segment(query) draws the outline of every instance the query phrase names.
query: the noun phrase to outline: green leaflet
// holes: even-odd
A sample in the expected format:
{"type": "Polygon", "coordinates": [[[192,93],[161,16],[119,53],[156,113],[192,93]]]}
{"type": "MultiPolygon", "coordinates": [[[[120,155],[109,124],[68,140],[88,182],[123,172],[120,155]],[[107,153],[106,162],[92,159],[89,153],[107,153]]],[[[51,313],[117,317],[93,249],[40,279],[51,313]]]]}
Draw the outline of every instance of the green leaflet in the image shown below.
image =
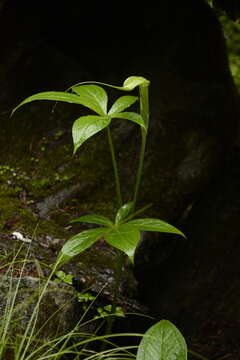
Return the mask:
{"type": "Polygon", "coordinates": [[[130,106],[138,100],[138,97],[134,96],[124,96],[126,95],[119,97],[114,103],[108,112],[109,115],[116,113],[122,112],[124,110],[130,106]]]}
{"type": "Polygon", "coordinates": [[[109,219],[104,216],[98,215],[92,214],[94,215],[85,215],[78,218],[72,220],[70,223],[81,222],[90,223],[94,224],[103,225],[109,227],[113,226],[113,222],[109,219]]]}
{"type": "Polygon", "coordinates": [[[74,147],[74,154],[80,146],[88,139],[108,126],[113,118],[119,118],[126,119],[135,123],[136,123],[145,129],[145,125],[143,119],[139,114],[132,112],[123,112],[121,113],[114,113],[110,115],[101,116],[99,115],[89,115],[83,116],[77,119],[74,123],[72,128],[72,132],[74,147]]]}
{"type": "Polygon", "coordinates": [[[132,207],[132,203],[127,203],[122,206],[118,211],[115,220],[115,225],[104,237],[107,242],[112,246],[126,253],[132,262],[134,261],[134,254],[137,246],[140,239],[140,231],[155,231],[169,233],[174,233],[186,237],[180,230],[173,226],[168,223],[158,219],[141,219],[131,220],[125,223],[121,224],[121,220],[122,222],[128,216],[130,212],[132,207]]]}
{"type": "Polygon", "coordinates": [[[72,281],[73,275],[69,274],[68,275],[63,271],[60,270],[56,272],[55,275],[58,279],[59,280],[65,283],[72,285],[72,281]]]}
{"type": "Polygon", "coordinates": [[[65,102],[78,104],[81,105],[88,107],[89,104],[87,103],[77,95],[68,93],[66,92],[54,91],[50,91],[48,92],[44,92],[38,93],[27,98],[21,102],[18,106],[13,109],[12,114],[20,107],[25,104],[33,101],[40,100],[48,100],[65,102]]]}
{"type": "Polygon", "coordinates": [[[138,230],[147,231],[154,231],[167,233],[171,233],[178,234],[184,237],[186,237],[181,231],[172,225],[164,221],[159,219],[145,218],[146,219],[142,219],[130,220],[127,224],[134,228],[138,230]]]}
{"type": "Polygon", "coordinates": [[[113,118],[116,118],[125,119],[133,122],[138,124],[139,125],[146,131],[146,127],[143,119],[141,115],[137,113],[133,112],[121,112],[119,113],[115,113],[111,114],[112,119],[113,118]]]}
{"type": "Polygon", "coordinates": [[[80,146],[88,139],[92,136],[108,126],[109,125],[111,121],[111,117],[109,116],[87,115],[88,116],[83,116],[77,119],[74,123],[72,128],[72,132],[74,147],[74,154],[80,146]]]}
{"type": "Polygon", "coordinates": [[[74,236],[67,241],[62,248],[60,252],[56,261],[57,266],[58,266],[70,260],[75,256],[79,254],[88,248],[98,240],[102,237],[103,237],[107,230],[109,229],[103,228],[95,228],[97,229],[92,229],[84,231],[74,236]]]}
{"type": "Polygon", "coordinates": [[[137,353],[136,360],[187,360],[187,346],[185,341],[182,335],[178,329],[169,321],[165,320],[161,320],[156,324],[151,327],[144,335],[139,345],[137,353]]]}
{"type": "Polygon", "coordinates": [[[134,262],[134,253],[138,243],[140,239],[140,232],[127,224],[124,224],[113,227],[109,232],[104,235],[104,237],[108,244],[124,252],[129,257],[132,262],[134,262]]]}
{"type": "Polygon", "coordinates": [[[75,93],[79,95],[83,103],[84,101],[84,106],[85,106],[91,109],[100,115],[106,115],[107,113],[107,109],[108,97],[106,92],[102,87],[95,85],[82,85],[78,86],[74,86],[72,89],[75,93]]]}
{"type": "Polygon", "coordinates": [[[122,206],[121,206],[116,215],[115,219],[115,223],[116,225],[118,224],[129,215],[133,207],[133,202],[128,202],[130,203],[127,203],[122,206]]]}

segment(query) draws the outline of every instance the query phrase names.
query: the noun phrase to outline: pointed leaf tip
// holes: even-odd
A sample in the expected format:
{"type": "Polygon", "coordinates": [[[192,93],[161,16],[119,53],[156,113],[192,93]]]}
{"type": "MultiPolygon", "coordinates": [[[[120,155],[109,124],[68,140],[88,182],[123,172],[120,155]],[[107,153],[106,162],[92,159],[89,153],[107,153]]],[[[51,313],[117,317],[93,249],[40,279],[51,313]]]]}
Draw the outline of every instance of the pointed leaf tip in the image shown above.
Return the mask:
{"type": "Polygon", "coordinates": [[[121,112],[119,113],[115,113],[111,115],[114,118],[125,119],[135,123],[141,126],[142,129],[144,129],[144,131],[147,131],[144,121],[141,115],[137,113],[133,112],[121,112]]]}
{"type": "Polygon", "coordinates": [[[126,223],[128,224],[134,228],[140,230],[145,231],[149,231],[178,234],[186,238],[186,237],[179,229],[168,223],[159,219],[145,218],[143,219],[130,220],[130,221],[126,223]]]}
{"type": "Polygon", "coordinates": [[[55,101],[59,101],[63,102],[72,103],[83,105],[81,100],[79,96],[77,95],[59,91],[50,91],[46,92],[41,92],[34,95],[30,96],[25,99],[18,105],[13,109],[12,114],[19,108],[25,104],[29,103],[33,101],[46,100],[55,101]]]}
{"type": "Polygon", "coordinates": [[[129,96],[126,95],[119,97],[114,103],[110,109],[108,113],[110,115],[114,115],[114,113],[118,113],[121,112],[132,105],[133,104],[138,100],[138,97],[134,96],[129,96]]]}
{"type": "Polygon", "coordinates": [[[133,264],[134,260],[134,256],[135,250],[139,242],[140,238],[140,232],[127,224],[123,224],[116,226],[103,236],[108,244],[124,252],[130,259],[133,264]]]}

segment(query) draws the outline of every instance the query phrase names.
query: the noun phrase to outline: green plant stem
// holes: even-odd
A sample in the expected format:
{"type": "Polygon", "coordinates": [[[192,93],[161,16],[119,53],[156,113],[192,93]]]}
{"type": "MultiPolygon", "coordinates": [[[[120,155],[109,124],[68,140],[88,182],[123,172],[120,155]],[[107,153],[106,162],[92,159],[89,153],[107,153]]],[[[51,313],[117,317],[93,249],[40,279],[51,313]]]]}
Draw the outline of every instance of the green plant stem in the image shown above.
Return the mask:
{"type": "Polygon", "coordinates": [[[120,285],[121,281],[123,265],[124,263],[125,257],[123,252],[119,251],[117,255],[117,257],[115,273],[116,274],[115,279],[114,296],[111,311],[113,313],[117,312],[116,311],[118,301],[120,285]]]}
{"type": "MultiPolygon", "coordinates": [[[[116,311],[119,295],[119,291],[121,280],[124,261],[125,258],[123,253],[119,251],[117,254],[117,258],[115,272],[115,278],[114,295],[111,310],[112,315],[109,316],[107,320],[107,325],[105,333],[106,335],[111,334],[114,321],[114,315],[116,311]]],[[[103,351],[106,347],[106,345],[104,342],[101,350],[103,351]]]]}
{"type": "Polygon", "coordinates": [[[133,206],[132,211],[134,211],[138,197],[140,185],[142,174],[144,158],[145,154],[146,140],[146,135],[145,135],[142,130],[142,137],[140,153],[138,171],[137,169],[137,174],[135,188],[133,202],[133,206]]]}
{"type": "MultiPolygon", "coordinates": [[[[140,100],[140,113],[144,121],[146,129],[141,131],[142,139],[140,152],[139,163],[137,172],[135,188],[134,193],[132,213],[136,205],[142,174],[146,143],[147,132],[149,120],[149,100],[148,89],[149,83],[139,86],[140,100]]],[[[114,319],[114,315],[116,311],[119,294],[119,290],[121,279],[123,266],[125,257],[124,258],[124,254],[119,252],[117,255],[117,260],[115,274],[115,281],[114,296],[112,304],[111,312],[113,315],[109,317],[106,330],[106,334],[111,333],[113,325],[114,319]]],[[[119,207],[122,206],[122,198],[121,194],[119,177],[116,159],[110,129],[108,125],[107,131],[109,146],[111,154],[113,166],[116,185],[116,191],[119,203],[119,207]]]]}
{"type": "MultiPolygon", "coordinates": [[[[119,295],[119,288],[121,279],[123,262],[124,260],[124,255],[121,253],[117,253],[117,261],[115,271],[115,280],[114,295],[111,310],[112,316],[110,316],[107,320],[106,334],[110,334],[111,333],[114,321],[114,314],[116,311],[117,303],[119,295]]],[[[112,162],[115,180],[116,187],[116,191],[118,202],[118,206],[121,207],[122,205],[122,198],[120,184],[118,168],[115,153],[114,147],[111,134],[110,128],[108,125],[107,130],[107,134],[109,146],[112,162]]],[[[102,349],[103,351],[105,348],[106,344],[103,344],[102,349]]]]}
{"type": "Polygon", "coordinates": [[[132,212],[129,216],[124,219],[125,222],[127,222],[133,218],[134,217],[135,217],[143,212],[144,212],[152,206],[152,203],[151,203],[147,205],[134,212],[132,212]]]}
{"type": "Polygon", "coordinates": [[[111,132],[109,126],[107,128],[107,134],[109,146],[110,151],[111,155],[112,162],[114,174],[116,187],[116,191],[118,202],[119,207],[123,206],[122,205],[122,198],[120,184],[118,169],[115,153],[114,147],[112,139],[111,132]]]}
{"type": "Polygon", "coordinates": [[[148,84],[144,84],[139,87],[140,99],[140,113],[144,121],[146,128],[146,132],[145,130],[141,130],[141,146],[140,153],[139,162],[136,179],[134,194],[133,201],[133,208],[132,210],[133,212],[136,205],[137,200],[142,176],[144,159],[145,153],[146,143],[147,133],[149,121],[149,99],[148,84]]]}

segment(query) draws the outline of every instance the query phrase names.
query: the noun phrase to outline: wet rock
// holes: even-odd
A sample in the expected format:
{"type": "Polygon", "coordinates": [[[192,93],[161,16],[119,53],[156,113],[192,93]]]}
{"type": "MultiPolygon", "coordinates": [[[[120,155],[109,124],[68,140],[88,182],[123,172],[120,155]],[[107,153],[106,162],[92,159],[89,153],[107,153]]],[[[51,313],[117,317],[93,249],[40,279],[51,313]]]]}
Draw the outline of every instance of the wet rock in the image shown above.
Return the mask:
{"type": "Polygon", "coordinates": [[[36,204],[35,204],[34,208],[37,210],[39,218],[45,218],[50,211],[57,208],[61,205],[63,204],[69,199],[81,192],[87,187],[91,187],[91,184],[90,184],[79,183],[75,184],[70,187],[63,189],[59,191],[55,194],[49,196],[36,204]]]}
{"type": "MultiPolygon", "coordinates": [[[[111,304],[114,296],[115,278],[115,270],[116,258],[118,254],[115,250],[109,246],[102,240],[101,240],[71,261],[70,263],[63,266],[63,269],[69,274],[73,274],[73,285],[78,291],[82,291],[88,289],[90,290],[92,294],[97,295],[106,303],[111,304]]],[[[147,309],[138,302],[138,284],[133,273],[133,268],[126,258],[124,266],[120,285],[119,294],[118,305],[122,307],[127,312],[147,312],[147,309]]]]}
{"type": "Polygon", "coordinates": [[[76,324],[80,316],[80,307],[76,300],[75,293],[70,285],[50,281],[44,291],[45,281],[31,276],[17,277],[4,275],[0,277],[0,315],[2,318],[6,310],[10,313],[11,306],[13,303],[12,318],[11,316],[10,327],[11,331],[16,334],[23,334],[29,323],[31,321],[31,329],[37,318],[36,329],[41,329],[41,336],[47,339],[60,334],[69,332],[76,324]],[[38,302],[43,291],[43,296],[39,305],[38,302]],[[32,320],[31,317],[35,310],[36,313],[32,320]]]}
{"type": "Polygon", "coordinates": [[[152,263],[145,261],[146,266],[142,268],[140,281],[143,297],[154,313],[161,317],[166,317],[176,321],[189,333],[199,328],[200,324],[207,327],[211,322],[220,320],[230,324],[240,317],[239,304],[239,298],[240,294],[239,281],[240,272],[239,265],[240,248],[239,243],[240,229],[239,231],[240,200],[239,196],[240,174],[239,170],[240,158],[239,148],[235,148],[229,156],[225,171],[219,172],[217,176],[201,195],[190,211],[184,225],[185,232],[189,238],[182,242],[180,238],[174,249],[166,258],[155,256],[150,252],[152,263]],[[148,283],[151,278],[151,287],[148,283]]]}
{"type": "MultiPolygon", "coordinates": [[[[67,275],[73,276],[73,286],[79,292],[90,292],[94,296],[98,296],[105,305],[111,304],[114,296],[115,278],[115,270],[116,258],[118,254],[115,249],[111,248],[104,240],[99,240],[97,243],[61,267],[67,275]]],[[[18,259],[28,259],[23,272],[24,276],[30,275],[36,277],[40,276],[43,278],[49,275],[51,269],[50,265],[54,264],[57,255],[66,240],[63,239],[53,238],[48,235],[46,238],[34,238],[28,243],[24,242],[13,236],[0,238],[0,243],[2,250],[2,265],[1,273],[4,274],[8,271],[8,264],[18,253],[18,259]]],[[[119,304],[126,312],[147,312],[147,309],[138,302],[138,284],[133,273],[133,268],[126,257],[120,285],[119,294],[119,304]]],[[[16,267],[15,272],[17,274],[21,273],[21,265],[16,267]]],[[[29,235],[21,234],[24,239],[29,235]]]]}

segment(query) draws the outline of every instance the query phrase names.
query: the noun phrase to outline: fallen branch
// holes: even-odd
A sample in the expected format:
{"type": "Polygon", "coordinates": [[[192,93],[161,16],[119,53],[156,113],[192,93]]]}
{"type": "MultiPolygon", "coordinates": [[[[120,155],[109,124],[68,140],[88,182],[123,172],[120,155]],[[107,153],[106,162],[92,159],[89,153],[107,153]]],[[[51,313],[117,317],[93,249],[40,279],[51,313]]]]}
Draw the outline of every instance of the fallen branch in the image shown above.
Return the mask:
{"type": "Polygon", "coordinates": [[[78,193],[85,190],[87,187],[89,190],[89,184],[83,183],[78,183],[73,185],[68,188],[65,188],[59,191],[53,195],[51,195],[47,197],[43,200],[35,204],[35,208],[37,211],[40,218],[45,218],[49,212],[49,211],[58,207],[62,204],[64,203],[78,193]]]}

